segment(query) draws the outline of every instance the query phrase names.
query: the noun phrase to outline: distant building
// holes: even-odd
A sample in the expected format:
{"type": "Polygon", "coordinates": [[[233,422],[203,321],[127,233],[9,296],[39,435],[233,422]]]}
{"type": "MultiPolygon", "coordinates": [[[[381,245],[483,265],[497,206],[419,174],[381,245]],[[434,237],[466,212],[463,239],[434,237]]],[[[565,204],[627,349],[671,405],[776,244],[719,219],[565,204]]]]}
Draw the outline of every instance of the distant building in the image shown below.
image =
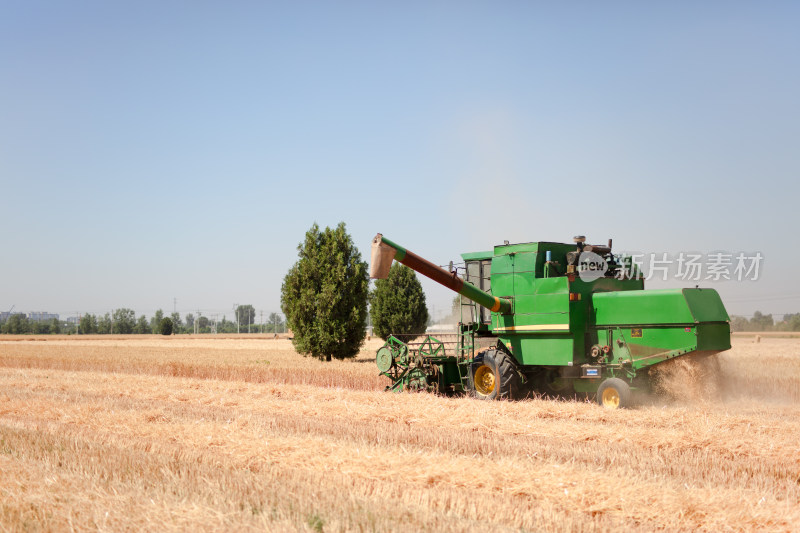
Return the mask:
{"type": "Polygon", "coordinates": [[[45,322],[50,321],[54,319],[59,319],[59,315],[46,312],[32,312],[27,315],[29,321],[40,322],[45,322]]]}

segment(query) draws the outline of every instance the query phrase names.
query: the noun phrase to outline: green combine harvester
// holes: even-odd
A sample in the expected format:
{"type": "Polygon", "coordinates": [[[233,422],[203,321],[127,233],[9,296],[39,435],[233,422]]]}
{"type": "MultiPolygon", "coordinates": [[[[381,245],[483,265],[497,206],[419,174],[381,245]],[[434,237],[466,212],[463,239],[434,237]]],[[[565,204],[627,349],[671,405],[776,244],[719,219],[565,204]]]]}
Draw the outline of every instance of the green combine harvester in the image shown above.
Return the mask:
{"type": "Polygon", "coordinates": [[[392,380],[387,390],[428,390],[446,394],[468,393],[480,399],[522,398],[532,391],[558,395],[593,394],[600,405],[611,408],[630,406],[632,391],[649,388],[649,370],[656,365],[680,356],[705,357],[730,349],[730,319],[716,290],[704,288],[644,290],[644,279],[630,257],[613,256],[610,241],[607,246],[586,245],[584,237],[575,237],[575,244],[543,242],[498,245],[493,251],[461,254],[465,263],[463,279],[452,267],[446,271],[379,234],[372,241],[370,277],[385,280],[394,259],[462,295],[462,318],[456,334],[411,336],[394,335],[377,351],[376,362],[381,373],[392,380]]]}

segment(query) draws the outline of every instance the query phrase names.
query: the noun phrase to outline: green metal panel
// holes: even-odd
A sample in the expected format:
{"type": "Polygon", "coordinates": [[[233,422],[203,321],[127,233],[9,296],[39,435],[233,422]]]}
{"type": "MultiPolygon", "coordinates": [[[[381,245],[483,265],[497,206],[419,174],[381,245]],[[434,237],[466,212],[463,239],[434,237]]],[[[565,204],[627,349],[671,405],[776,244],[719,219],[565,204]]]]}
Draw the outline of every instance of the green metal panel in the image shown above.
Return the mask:
{"type": "Polygon", "coordinates": [[[727,322],[729,318],[717,292],[712,289],[667,289],[663,290],[631,291],[596,293],[592,296],[595,314],[596,325],[653,324],[689,324],[705,322],[727,322]]]}
{"type": "Polygon", "coordinates": [[[697,336],[694,328],[690,326],[679,326],[677,327],[655,327],[633,328],[641,332],[641,337],[632,337],[631,330],[627,328],[622,331],[627,341],[627,346],[635,367],[649,366],[663,359],[666,353],[677,350],[695,350],[697,346],[697,336]]]}
{"type": "Polygon", "coordinates": [[[595,294],[607,292],[639,290],[644,289],[644,280],[640,279],[626,279],[622,280],[614,278],[602,278],[592,281],[584,281],[578,277],[570,283],[570,288],[571,292],[580,292],[584,294],[595,294]]]}
{"type": "Polygon", "coordinates": [[[719,295],[716,290],[698,288],[696,289],[683,289],[683,294],[686,300],[691,313],[697,322],[726,322],[730,320],[719,295]]]}
{"type": "Polygon", "coordinates": [[[478,252],[464,253],[460,255],[464,261],[471,261],[491,259],[494,255],[492,251],[487,251],[483,252],[478,252]]]}
{"type": "Polygon", "coordinates": [[[518,295],[515,300],[517,322],[527,316],[557,313],[569,313],[569,294],[565,292],[561,294],[542,294],[518,295]]]}
{"type": "Polygon", "coordinates": [[[553,278],[545,278],[537,279],[535,283],[535,289],[534,293],[538,295],[551,294],[559,294],[568,298],[568,295],[570,291],[570,283],[567,277],[557,277],[553,278]]]}
{"type": "MultiPolygon", "coordinates": [[[[514,314],[503,315],[494,313],[492,319],[492,329],[511,350],[520,363],[524,365],[540,365],[563,366],[572,364],[574,357],[574,339],[577,335],[570,331],[569,281],[566,277],[535,279],[531,271],[519,274],[506,274],[500,276],[500,282],[493,271],[493,290],[496,283],[506,283],[510,280],[515,284],[514,314]]],[[[516,254],[527,255],[528,266],[533,264],[530,260],[535,254],[516,254]]]]}
{"type": "Polygon", "coordinates": [[[515,256],[513,255],[495,255],[492,260],[492,270],[493,276],[500,274],[510,274],[514,272],[514,265],[513,261],[515,256]]]}
{"type": "Polygon", "coordinates": [[[524,243],[505,245],[499,245],[494,247],[494,255],[499,256],[523,252],[538,252],[540,243],[536,242],[524,243]]]}
{"type": "MultiPolygon", "coordinates": [[[[493,285],[496,276],[517,275],[513,280],[505,280],[506,284],[501,282],[501,287],[509,292],[503,294],[509,295],[520,294],[520,288],[525,291],[525,281],[535,279],[544,278],[545,251],[550,251],[552,260],[559,265],[555,275],[563,277],[566,269],[566,252],[575,250],[574,246],[556,243],[541,242],[518,245],[499,246],[495,248],[495,255],[492,264],[493,285]],[[529,274],[520,278],[518,275],[529,274]]],[[[493,293],[500,296],[499,292],[493,293]]]]}
{"type": "Polygon", "coordinates": [[[503,255],[494,257],[491,264],[491,291],[494,296],[501,297],[509,297],[514,295],[514,281],[513,277],[514,271],[514,255],[503,255]]]}
{"type": "Polygon", "coordinates": [[[493,315],[492,326],[493,331],[497,333],[514,331],[519,332],[526,332],[530,333],[538,330],[559,331],[569,332],[569,310],[564,311],[547,313],[535,313],[508,315],[493,315]],[[559,327],[544,327],[538,328],[537,325],[555,325],[559,327]]]}
{"type": "MultiPolygon", "coordinates": [[[[518,272],[513,274],[500,274],[500,276],[510,276],[510,279],[514,296],[517,298],[522,295],[530,295],[535,293],[535,284],[538,280],[534,277],[534,273],[531,269],[531,271],[518,272]]],[[[516,312],[522,312],[522,310],[517,306],[516,312]]]]}
{"type": "Polygon", "coordinates": [[[514,255],[514,271],[518,273],[529,273],[533,278],[535,272],[538,253],[534,252],[519,252],[514,255]]]}
{"type": "Polygon", "coordinates": [[[644,368],[678,356],[694,352],[713,353],[730,349],[730,332],[728,323],[703,323],[695,325],[663,325],[639,327],[610,327],[597,333],[601,344],[608,344],[612,346],[613,362],[630,362],[634,368],[644,368]],[[621,339],[622,345],[616,342],[621,339]]]}
{"type": "Polygon", "coordinates": [[[661,324],[694,324],[695,319],[690,311],[681,289],[666,289],[664,290],[632,291],[624,291],[592,294],[596,325],[626,325],[631,324],[638,325],[661,324]]]}
{"type": "Polygon", "coordinates": [[[522,365],[568,366],[573,360],[573,339],[569,336],[555,334],[536,335],[519,334],[515,335],[500,335],[499,337],[506,346],[510,348],[512,354],[522,365]]]}
{"type": "MultiPolygon", "coordinates": [[[[559,331],[568,332],[570,319],[569,284],[567,277],[539,279],[532,279],[532,273],[500,276],[501,284],[509,279],[517,279],[523,275],[531,278],[523,283],[517,283],[516,296],[514,300],[514,314],[502,315],[493,313],[492,322],[493,329],[508,332],[513,331],[519,333],[532,333],[544,331],[559,331]],[[558,328],[535,328],[536,325],[558,325],[558,328]],[[522,291],[519,286],[525,287],[522,291]]],[[[498,278],[493,274],[493,290],[498,278]]]]}
{"type": "Polygon", "coordinates": [[[730,337],[730,325],[727,323],[702,323],[697,326],[697,336],[698,338],[697,349],[701,351],[723,351],[731,348],[730,337]]]}

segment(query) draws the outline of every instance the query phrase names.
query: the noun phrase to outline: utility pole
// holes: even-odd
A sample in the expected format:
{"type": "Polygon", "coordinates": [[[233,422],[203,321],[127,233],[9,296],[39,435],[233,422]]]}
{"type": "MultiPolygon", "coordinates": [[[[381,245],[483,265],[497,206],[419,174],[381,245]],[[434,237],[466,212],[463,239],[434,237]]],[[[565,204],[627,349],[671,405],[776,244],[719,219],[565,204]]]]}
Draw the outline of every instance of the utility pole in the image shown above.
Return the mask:
{"type": "Polygon", "coordinates": [[[238,304],[234,304],[233,308],[235,313],[237,325],[237,334],[241,333],[240,332],[239,319],[238,307],[238,304]]]}
{"type": "Polygon", "coordinates": [[[261,310],[260,313],[260,333],[263,334],[263,310],[261,310]]]}

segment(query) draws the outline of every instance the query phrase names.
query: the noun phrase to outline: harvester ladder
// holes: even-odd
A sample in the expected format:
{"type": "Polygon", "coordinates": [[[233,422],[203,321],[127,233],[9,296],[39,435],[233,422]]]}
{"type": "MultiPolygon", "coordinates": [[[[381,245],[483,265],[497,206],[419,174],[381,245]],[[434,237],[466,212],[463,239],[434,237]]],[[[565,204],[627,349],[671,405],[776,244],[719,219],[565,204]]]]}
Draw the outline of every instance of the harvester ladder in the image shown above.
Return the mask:
{"type": "Polygon", "coordinates": [[[458,343],[459,348],[457,368],[458,366],[459,376],[463,390],[468,390],[471,379],[471,371],[472,361],[474,357],[474,332],[470,331],[461,331],[458,343]]]}

